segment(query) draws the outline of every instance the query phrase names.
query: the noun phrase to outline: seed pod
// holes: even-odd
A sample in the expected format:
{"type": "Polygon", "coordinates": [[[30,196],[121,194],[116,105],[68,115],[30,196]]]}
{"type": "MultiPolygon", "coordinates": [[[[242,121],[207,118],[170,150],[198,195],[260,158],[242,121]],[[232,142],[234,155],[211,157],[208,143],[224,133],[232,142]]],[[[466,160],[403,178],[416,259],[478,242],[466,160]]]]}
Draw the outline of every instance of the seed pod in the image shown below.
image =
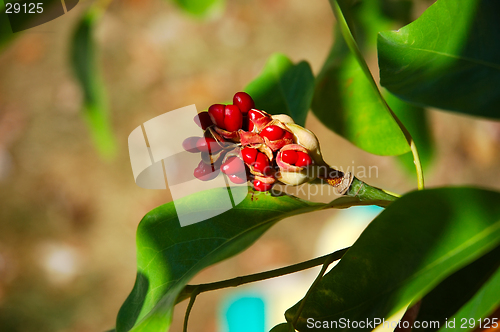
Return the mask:
{"type": "Polygon", "coordinates": [[[264,127],[260,133],[260,135],[264,140],[266,144],[273,152],[279,150],[284,146],[293,143],[293,135],[291,131],[287,127],[285,124],[278,120],[273,120],[264,127]]]}
{"type": "Polygon", "coordinates": [[[258,145],[248,146],[241,150],[241,153],[243,160],[249,168],[251,174],[258,176],[270,176],[275,172],[272,166],[273,158],[273,154],[271,150],[266,145],[262,144],[256,144],[258,145]]]}
{"type": "Polygon", "coordinates": [[[276,162],[281,171],[299,172],[303,170],[303,168],[312,164],[312,160],[309,156],[307,149],[300,145],[296,144],[290,144],[283,147],[278,153],[276,157],[276,162]],[[309,162],[306,161],[308,157],[309,162]]]}
{"type": "Polygon", "coordinates": [[[223,129],[224,129],[230,132],[234,132],[242,128],[242,123],[243,119],[242,114],[240,110],[237,106],[233,105],[226,105],[225,109],[224,118],[224,124],[223,129]]]}
{"type": "Polygon", "coordinates": [[[229,174],[231,175],[227,175],[230,181],[236,184],[243,184],[247,182],[249,180],[246,178],[246,174],[244,177],[240,177],[240,174],[229,174]]]}
{"type": "Polygon", "coordinates": [[[222,163],[221,168],[221,170],[224,174],[229,175],[245,175],[246,173],[245,165],[244,163],[239,157],[235,156],[230,156],[222,163]]]}
{"type": "Polygon", "coordinates": [[[239,142],[240,140],[239,134],[238,131],[233,131],[231,132],[223,129],[219,127],[215,126],[214,129],[220,136],[227,140],[229,140],[233,142],[239,142]]]}
{"type": "Polygon", "coordinates": [[[269,191],[273,186],[276,181],[274,177],[269,177],[255,176],[255,178],[253,182],[254,189],[257,191],[269,191]]]}
{"type": "Polygon", "coordinates": [[[264,139],[258,134],[254,132],[248,132],[243,130],[239,130],[238,133],[240,138],[240,142],[242,146],[245,146],[253,144],[262,144],[264,143],[264,139]]]}
{"type": "Polygon", "coordinates": [[[273,115],[271,116],[273,120],[278,120],[285,124],[293,124],[295,123],[293,119],[289,115],[283,114],[279,114],[277,115],[273,115]]]}
{"type": "Polygon", "coordinates": [[[207,164],[202,161],[200,161],[200,162],[193,172],[193,175],[197,178],[203,181],[208,181],[214,179],[218,175],[220,170],[218,169],[213,165],[207,164]]]}
{"type": "Polygon", "coordinates": [[[316,165],[328,166],[323,160],[321,152],[319,143],[317,137],[310,131],[296,124],[287,124],[287,126],[292,133],[294,137],[294,142],[300,145],[306,149],[309,153],[309,155],[313,160],[316,165]]]}
{"type": "Polygon", "coordinates": [[[259,133],[268,123],[272,121],[272,119],[270,115],[264,111],[255,109],[251,109],[248,113],[249,129],[247,130],[259,133]]]}
{"type": "Polygon", "coordinates": [[[222,128],[224,125],[225,105],[221,104],[214,104],[209,107],[208,112],[212,122],[217,126],[222,128]]]}
{"type": "Polygon", "coordinates": [[[196,148],[201,152],[207,152],[211,154],[215,154],[221,150],[222,150],[222,148],[219,144],[214,138],[208,137],[202,137],[197,140],[196,144],[196,148]]]}
{"type": "Polygon", "coordinates": [[[200,112],[194,117],[194,121],[198,126],[204,130],[206,130],[209,126],[213,125],[212,119],[211,118],[208,112],[200,112]]]}
{"type": "Polygon", "coordinates": [[[234,95],[233,100],[233,104],[237,106],[243,114],[247,114],[249,110],[254,108],[255,104],[253,100],[250,95],[244,92],[238,92],[234,95]]]}
{"type": "Polygon", "coordinates": [[[230,140],[234,142],[239,142],[239,136],[237,132],[242,127],[243,123],[243,116],[240,110],[237,106],[233,105],[214,104],[210,106],[208,110],[208,114],[211,120],[215,125],[214,130],[221,136],[225,139],[230,140]]]}

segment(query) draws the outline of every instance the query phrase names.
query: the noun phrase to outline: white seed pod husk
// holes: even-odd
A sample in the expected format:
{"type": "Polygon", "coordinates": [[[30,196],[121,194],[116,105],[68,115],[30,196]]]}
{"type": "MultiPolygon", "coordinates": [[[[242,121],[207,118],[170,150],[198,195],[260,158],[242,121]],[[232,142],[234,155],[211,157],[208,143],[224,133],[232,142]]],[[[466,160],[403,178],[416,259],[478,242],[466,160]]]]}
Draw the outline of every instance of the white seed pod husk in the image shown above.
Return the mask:
{"type": "Polygon", "coordinates": [[[278,120],[282,122],[282,123],[289,124],[293,124],[295,123],[293,119],[289,115],[283,114],[279,114],[277,115],[273,115],[271,116],[273,120],[278,120]]]}
{"type": "Polygon", "coordinates": [[[316,165],[327,165],[323,160],[318,139],[311,131],[299,125],[295,124],[287,124],[287,126],[290,130],[294,136],[294,141],[308,150],[312,159],[313,159],[316,165]]]}

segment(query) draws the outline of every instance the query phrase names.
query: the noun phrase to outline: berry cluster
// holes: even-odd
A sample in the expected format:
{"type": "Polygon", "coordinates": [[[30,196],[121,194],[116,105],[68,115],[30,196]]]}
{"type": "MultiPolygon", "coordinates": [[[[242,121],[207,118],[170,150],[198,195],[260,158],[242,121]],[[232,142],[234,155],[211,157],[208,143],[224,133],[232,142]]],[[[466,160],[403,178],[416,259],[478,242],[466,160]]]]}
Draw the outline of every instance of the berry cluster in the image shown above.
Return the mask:
{"type": "Polygon", "coordinates": [[[294,124],[292,119],[286,115],[277,115],[273,116],[261,110],[256,109],[253,99],[246,92],[239,92],[234,95],[232,105],[215,104],[209,107],[208,111],[199,113],[193,120],[204,130],[204,137],[190,137],[184,140],[183,146],[186,151],[194,153],[201,153],[201,161],[194,171],[194,176],[199,179],[205,181],[213,179],[222,171],[233,183],[242,184],[249,179],[253,184],[254,189],[258,191],[269,191],[275,183],[281,179],[280,172],[301,172],[306,167],[313,164],[310,151],[300,144],[290,127],[294,124]]]}

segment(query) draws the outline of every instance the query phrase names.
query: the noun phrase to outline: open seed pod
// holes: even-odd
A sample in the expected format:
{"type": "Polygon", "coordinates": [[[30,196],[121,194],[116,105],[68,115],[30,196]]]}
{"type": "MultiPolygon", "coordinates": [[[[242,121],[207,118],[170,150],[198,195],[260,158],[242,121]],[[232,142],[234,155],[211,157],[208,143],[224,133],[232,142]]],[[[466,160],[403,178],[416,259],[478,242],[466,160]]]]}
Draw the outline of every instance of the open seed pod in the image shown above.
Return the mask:
{"type": "MultiPolygon", "coordinates": [[[[228,131],[216,126],[213,126],[214,130],[222,137],[233,142],[238,142],[240,141],[240,137],[238,131],[228,131]]],[[[208,128],[211,129],[212,127],[208,128]]]]}
{"type": "Polygon", "coordinates": [[[272,177],[255,176],[253,182],[254,189],[258,191],[269,191],[277,180],[273,177],[272,177]]]}
{"type": "Polygon", "coordinates": [[[318,139],[312,132],[296,124],[287,124],[287,126],[292,133],[294,137],[294,142],[302,146],[309,151],[309,154],[314,161],[315,165],[321,165],[328,166],[323,160],[318,139]]]}
{"type": "Polygon", "coordinates": [[[289,144],[281,148],[276,157],[276,162],[281,171],[295,172],[299,172],[312,163],[311,159],[310,159],[308,150],[302,146],[297,144],[289,144]],[[304,154],[308,156],[310,162],[298,164],[298,158],[300,158],[299,154],[304,154]],[[293,153],[295,158],[292,160],[286,157],[292,153],[293,153]],[[289,153],[287,156],[287,151],[289,153]]]}
{"type": "Polygon", "coordinates": [[[295,123],[293,119],[293,118],[288,115],[284,114],[280,114],[276,115],[272,115],[271,118],[274,120],[278,120],[285,124],[293,124],[295,123]]]}
{"type": "Polygon", "coordinates": [[[293,143],[293,134],[284,123],[279,120],[275,119],[270,122],[260,131],[260,135],[264,138],[265,143],[270,147],[273,152],[279,150],[285,145],[293,143]]]}
{"type": "Polygon", "coordinates": [[[258,176],[272,176],[274,172],[273,165],[273,161],[274,157],[271,149],[264,144],[256,144],[248,146],[241,150],[242,157],[249,169],[251,174],[258,176]]]}
{"type": "Polygon", "coordinates": [[[241,184],[247,182],[247,169],[245,164],[241,157],[240,150],[241,149],[237,148],[227,153],[223,160],[221,167],[221,171],[228,177],[230,181],[237,184],[241,184]]]}
{"type": "Polygon", "coordinates": [[[309,182],[315,179],[315,177],[309,173],[307,169],[303,169],[302,171],[298,172],[294,172],[282,171],[276,172],[276,179],[281,182],[287,185],[292,185],[294,186],[309,182]]]}
{"type": "Polygon", "coordinates": [[[272,121],[272,120],[271,116],[266,112],[261,110],[254,109],[252,109],[248,112],[249,130],[250,131],[259,133],[268,123],[272,121]]]}
{"type": "Polygon", "coordinates": [[[224,150],[220,150],[220,151],[214,154],[207,152],[201,152],[201,158],[204,163],[209,165],[213,165],[216,169],[220,168],[221,165],[227,153],[228,152],[224,150]]]}
{"type": "Polygon", "coordinates": [[[264,143],[264,139],[256,133],[254,132],[248,132],[243,130],[239,130],[238,132],[240,137],[240,142],[242,146],[245,146],[253,144],[262,144],[264,143]]]}

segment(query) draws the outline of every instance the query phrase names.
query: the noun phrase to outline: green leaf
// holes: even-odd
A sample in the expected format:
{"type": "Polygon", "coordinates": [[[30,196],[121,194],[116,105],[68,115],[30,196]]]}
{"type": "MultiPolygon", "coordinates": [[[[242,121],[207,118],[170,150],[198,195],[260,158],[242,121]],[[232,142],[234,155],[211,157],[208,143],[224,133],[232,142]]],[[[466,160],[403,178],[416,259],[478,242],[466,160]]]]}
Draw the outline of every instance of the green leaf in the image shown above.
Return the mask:
{"type": "MultiPolygon", "coordinates": [[[[425,328],[426,331],[436,331],[445,324],[446,320],[449,319],[475,295],[482,286],[486,287],[485,282],[491,279],[492,275],[497,271],[500,265],[500,246],[487,254],[448,277],[422,299],[421,305],[416,320],[422,322],[439,321],[439,326],[425,328]]],[[[497,305],[499,300],[495,298],[497,305]]],[[[466,316],[471,318],[474,316],[466,316]]],[[[495,293],[500,295],[500,292],[495,293]]],[[[419,330],[415,328],[412,330],[419,330]]]]}
{"type": "Polygon", "coordinates": [[[371,81],[371,74],[363,69],[336,28],[335,42],[320,73],[317,78],[312,105],[313,112],[325,125],[360,148],[371,153],[379,155],[398,155],[408,152],[410,148],[404,135],[399,126],[388,110],[386,105],[375,86],[371,81]]]}
{"type": "MultiPolygon", "coordinates": [[[[500,244],[500,193],[485,190],[469,188],[440,188],[409,193],[388,206],[366,229],[336,267],[329,272],[311,292],[296,328],[300,331],[308,331],[305,319],[309,317],[330,321],[337,321],[342,318],[358,321],[363,321],[389,317],[413,302],[417,301],[430,291],[445,278],[459,269],[485,254],[500,244]]],[[[297,304],[286,312],[287,321],[291,320],[297,308],[297,304]]]]}
{"type": "Polygon", "coordinates": [[[281,323],[272,328],[269,332],[290,332],[290,325],[292,324],[285,323],[281,323]]]}
{"type": "Polygon", "coordinates": [[[207,16],[213,13],[222,9],[225,4],[225,0],[171,0],[187,13],[198,17],[202,17],[207,16]]]}
{"type": "MultiPolygon", "coordinates": [[[[387,102],[400,121],[401,121],[410,133],[415,142],[418,149],[420,160],[424,171],[431,165],[434,155],[434,144],[431,133],[427,110],[417,106],[412,105],[403,101],[385,90],[385,97],[387,102]]],[[[415,177],[415,166],[413,156],[411,152],[397,157],[398,160],[407,172],[411,175],[415,177]]]]}
{"type": "Polygon", "coordinates": [[[2,49],[13,37],[13,35],[11,27],[9,21],[8,16],[5,12],[5,8],[4,1],[0,0],[0,49],[2,49]]]}
{"type": "MultiPolygon", "coordinates": [[[[345,208],[358,205],[368,205],[379,204],[383,200],[364,201],[356,197],[341,197],[327,204],[310,202],[286,195],[272,195],[268,192],[263,193],[255,192],[245,186],[231,189],[234,196],[234,190],[248,190],[248,194],[244,200],[234,208],[207,220],[181,228],[173,202],[165,204],[151,211],[142,219],[137,231],[137,246],[138,268],[136,283],[131,293],[121,308],[117,320],[116,331],[166,331],[170,325],[174,304],[186,298],[187,294],[181,292],[189,280],[202,269],[242,252],[278,221],[293,215],[329,208],[345,208]]],[[[227,197],[228,193],[226,188],[219,188],[190,195],[176,201],[175,206],[183,205],[191,210],[193,214],[204,215],[220,202],[222,197],[227,197]]]]}
{"type": "MultiPolygon", "coordinates": [[[[180,227],[173,202],[163,205],[149,212],[142,220],[137,230],[138,274],[134,288],[120,310],[117,321],[117,331],[165,331],[170,324],[171,316],[178,295],[190,279],[202,269],[243,251],[279,220],[297,214],[325,208],[325,204],[308,202],[289,196],[272,196],[268,193],[250,192],[245,200],[234,208],[208,220],[184,227],[180,227]]],[[[219,201],[221,196],[227,197],[227,189],[220,188],[187,196],[175,203],[191,206],[194,213],[201,213],[211,209],[219,201]]],[[[247,187],[237,189],[247,190],[247,187]]]]}
{"type": "Polygon", "coordinates": [[[442,328],[438,331],[468,331],[475,330],[480,327],[485,328],[498,327],[500,323],[494,324],[491,319],[483,319],[494,312],[500,305],[500,268],[496,272],[486,283],[460,311],[447,321],[455,321],[455,327],[442,328]],[[488,327],[484,325],[488,323],[488,327]]]}
{"type": "Polygon", "coordinates": [[[424,12],[420,18],[399,30],[379,33],[378,50],[381,84],[400,98],[416,104],[435,107],[467,114],[500,119],[500,21],[497,16],[500,11],[500,2],[496,0],[439,0],[424,12]]]}
{"type": "Polygon", "coordinates": [[[265,111],[271,114],[287,114],[291,116],[297,124],[304,126],[308,110],[309,110],[314,90],[314,77],[309,64],[304,61],[295,64],[283,54],[275,53],[268,60],[260,76],[247,85],[245,92],[249,93],[255,101],[256,107],[265,111]]]}
{"type": "Polygon", "coordinates": [[[95,144],[101,154],[106,157],[112,157],[116,151],[116,145],[114,136],[112,132],[108,117],[108,108],[105,93],[96,58],[96,47],[93,35],[94,27],[100,15],[91,10],[82,17],[78,24],[72,39],[71,50],[71,62],[74,72],[83,91],[84,97],[84,103],[82,113],[88,125],[95,144]]]}

